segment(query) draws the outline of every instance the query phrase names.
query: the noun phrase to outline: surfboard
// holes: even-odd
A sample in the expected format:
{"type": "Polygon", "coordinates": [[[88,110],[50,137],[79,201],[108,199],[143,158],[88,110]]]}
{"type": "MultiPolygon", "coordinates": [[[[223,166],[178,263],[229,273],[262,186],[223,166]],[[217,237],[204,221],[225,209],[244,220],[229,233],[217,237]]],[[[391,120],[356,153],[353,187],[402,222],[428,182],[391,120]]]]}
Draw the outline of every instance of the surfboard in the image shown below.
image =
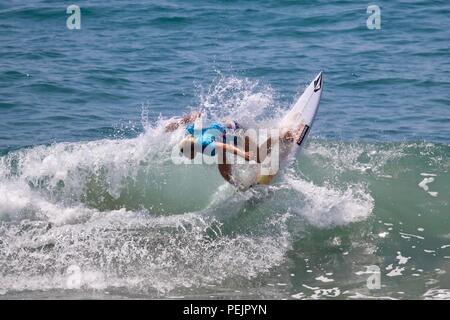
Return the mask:
{"type": "Polygon", "coordinates": [[[270,184],[289,163],[297,158],[301,149],[305,142],[310,131],[319,107],[323,85],[323,72],[320,72],[307,87],[288,112],[278,123],[278,127],[280,130],[280,139],[278,151],[279,157],[279,166],[276,173],[269,175],[259,174],[256,179],[257,184],[270,184]],[[292,133],[287,140],[283,138],[283,132],[289,131],[292,133]]]}
{"type": "Polygon", "coordinates": [[[273,183],[284,169],[293,161],[298,157],[310,131],[319,107],[323,85],[323,72],[320,72],[306,88],[303,93],[296,101],[291,108],[277,123],[274,127],[279,133],[279,138],[276,143],[272,145],[271,155],[266,158],[268,158],[276,156],[278,166],[273,170],[273,165],[269,162],[269,170],[261,170],[265,165],[267,169],[268,162],[266,161],[259,165],[233,166],[233,183],[239,190],[244,191],[256,185],[267,185],[273,183]],[[290,132],[289,140],[285,138],[285,132],[290,132]]]}

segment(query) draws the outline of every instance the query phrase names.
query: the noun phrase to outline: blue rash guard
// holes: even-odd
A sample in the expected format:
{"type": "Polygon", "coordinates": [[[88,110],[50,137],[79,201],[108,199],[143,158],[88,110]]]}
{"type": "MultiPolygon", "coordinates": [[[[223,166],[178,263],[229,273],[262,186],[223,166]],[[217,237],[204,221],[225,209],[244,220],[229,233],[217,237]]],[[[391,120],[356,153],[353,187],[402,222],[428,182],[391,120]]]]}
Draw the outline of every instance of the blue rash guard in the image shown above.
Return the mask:
{"type": "Polygon", "coordinates": [[[197,144],[202,147],[202,153],[204,153],[205,149],[208,148],[208,154],[215,157],[216,151],[216,146],[215,142],[217,141],[225,143],[225,137],[227,132],[226,127],[218,123],[214,123],[209,126],[201,128],[201,130],[195,130],[194,124],[190,124],[186,127],[186,131],[195,138],[197,144]]]}

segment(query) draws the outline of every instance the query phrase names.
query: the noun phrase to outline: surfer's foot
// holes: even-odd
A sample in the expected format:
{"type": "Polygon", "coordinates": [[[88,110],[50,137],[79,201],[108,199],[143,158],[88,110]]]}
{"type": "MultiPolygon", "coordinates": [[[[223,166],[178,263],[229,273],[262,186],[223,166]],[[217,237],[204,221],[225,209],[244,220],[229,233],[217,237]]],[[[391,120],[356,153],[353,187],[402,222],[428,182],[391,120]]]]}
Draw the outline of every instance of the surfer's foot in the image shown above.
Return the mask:
{"type": "Polygon", "coordinates": [[[276,175],[262,175],[257,178],[257,184],[262,185],[269,185],[272,181],[275,176],[276,175]]]}

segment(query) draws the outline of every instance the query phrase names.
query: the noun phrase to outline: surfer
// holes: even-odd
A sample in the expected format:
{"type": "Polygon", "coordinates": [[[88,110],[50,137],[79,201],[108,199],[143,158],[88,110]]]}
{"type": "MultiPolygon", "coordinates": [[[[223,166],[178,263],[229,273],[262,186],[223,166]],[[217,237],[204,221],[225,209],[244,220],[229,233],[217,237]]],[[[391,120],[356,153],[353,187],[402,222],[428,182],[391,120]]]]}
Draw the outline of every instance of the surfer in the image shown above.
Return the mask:
{"type": "MultiPolygon", "coordinates": [[[[219,159],[218,168],[220,173],[225,180],[232,183],[231,168],[231,164],[227,163],[226,153],[234,154],[248,161],[254,160],[258,163],[261,163],[259,147],[247,136],[245,136],[244,145],[243,149],[238,147],[237,138],[235,134],[237,130],[242,128],[238,122],[233,120],[226,120],[223,124],[216,122],[208,126],[198,129],[194,127],[194,122],[201,116],[201,112],[193,112],[176,121],[169,123],[165,128],[166,132],[174,131],[184,124],[185,126],[186,136],[179,144],[180,153],[187,158],[192,160],[198,152],[211,156],[222,155],[219,159]],[[231,142],[227,141],[227,134],[234,137],[231,142]]],[[[268,150],[270,147],[270,138],[266,143],[268,150]]]]}
{"type": "MultiPolygon", "coordinates": [[[[265,143],[259,146],[246,135],[244,139],[244,148],[239,148],[237,141],[236,130],[242,129],[241,125],[235,120],[227,120],[222,124],[217,122],[205,127],[198,129],[194,127],[194,122],[201,116],[201,112],[194,112],[183,117],[179,120],[167,124],[165,128],[166,132],[170,132],[174,131],[185,124],[186,137],[182,139],[178,146],[181,154],[191,160],[195,158],[195,155],[199,152],[211,156],[221,155],[218,165],[218,169],[223,178],[232,184],[231,164],[226,163],[226,153],[234,154],[248,161],[254,160],[258,163],[264,162],[265,157],[270,154],[272,143],[272,138],[267,139],[265,143]],[[227,140],[227,134],[233,137],[231,144],[227,140]]],[[[297,132],[301,132],[303,128],[303,123],[297,130],[283,129],[281,131],[282,141],[289,142],[296,141],[297,132]]]]}

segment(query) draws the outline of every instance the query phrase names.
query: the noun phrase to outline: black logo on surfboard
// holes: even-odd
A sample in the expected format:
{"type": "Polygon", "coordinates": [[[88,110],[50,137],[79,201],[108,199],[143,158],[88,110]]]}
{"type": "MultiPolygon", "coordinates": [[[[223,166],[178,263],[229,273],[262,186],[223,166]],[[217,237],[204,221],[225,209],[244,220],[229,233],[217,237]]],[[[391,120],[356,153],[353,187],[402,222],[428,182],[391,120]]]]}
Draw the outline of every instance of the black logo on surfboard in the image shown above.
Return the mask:
{"type": "Polygon", "coordinates": [[[322,86],[322,74],[320,74],[320,75],[314,82],[314,92],[316,92],[320,90],[322,86]]]}
{"type": "Polygon", "coordinates": [[[307,133],[310,127],[307,125],[305,125],[302,131],[302,132],[296,142],[298,145],[302,145],[301,144],[306,136],[307,133]]]}

